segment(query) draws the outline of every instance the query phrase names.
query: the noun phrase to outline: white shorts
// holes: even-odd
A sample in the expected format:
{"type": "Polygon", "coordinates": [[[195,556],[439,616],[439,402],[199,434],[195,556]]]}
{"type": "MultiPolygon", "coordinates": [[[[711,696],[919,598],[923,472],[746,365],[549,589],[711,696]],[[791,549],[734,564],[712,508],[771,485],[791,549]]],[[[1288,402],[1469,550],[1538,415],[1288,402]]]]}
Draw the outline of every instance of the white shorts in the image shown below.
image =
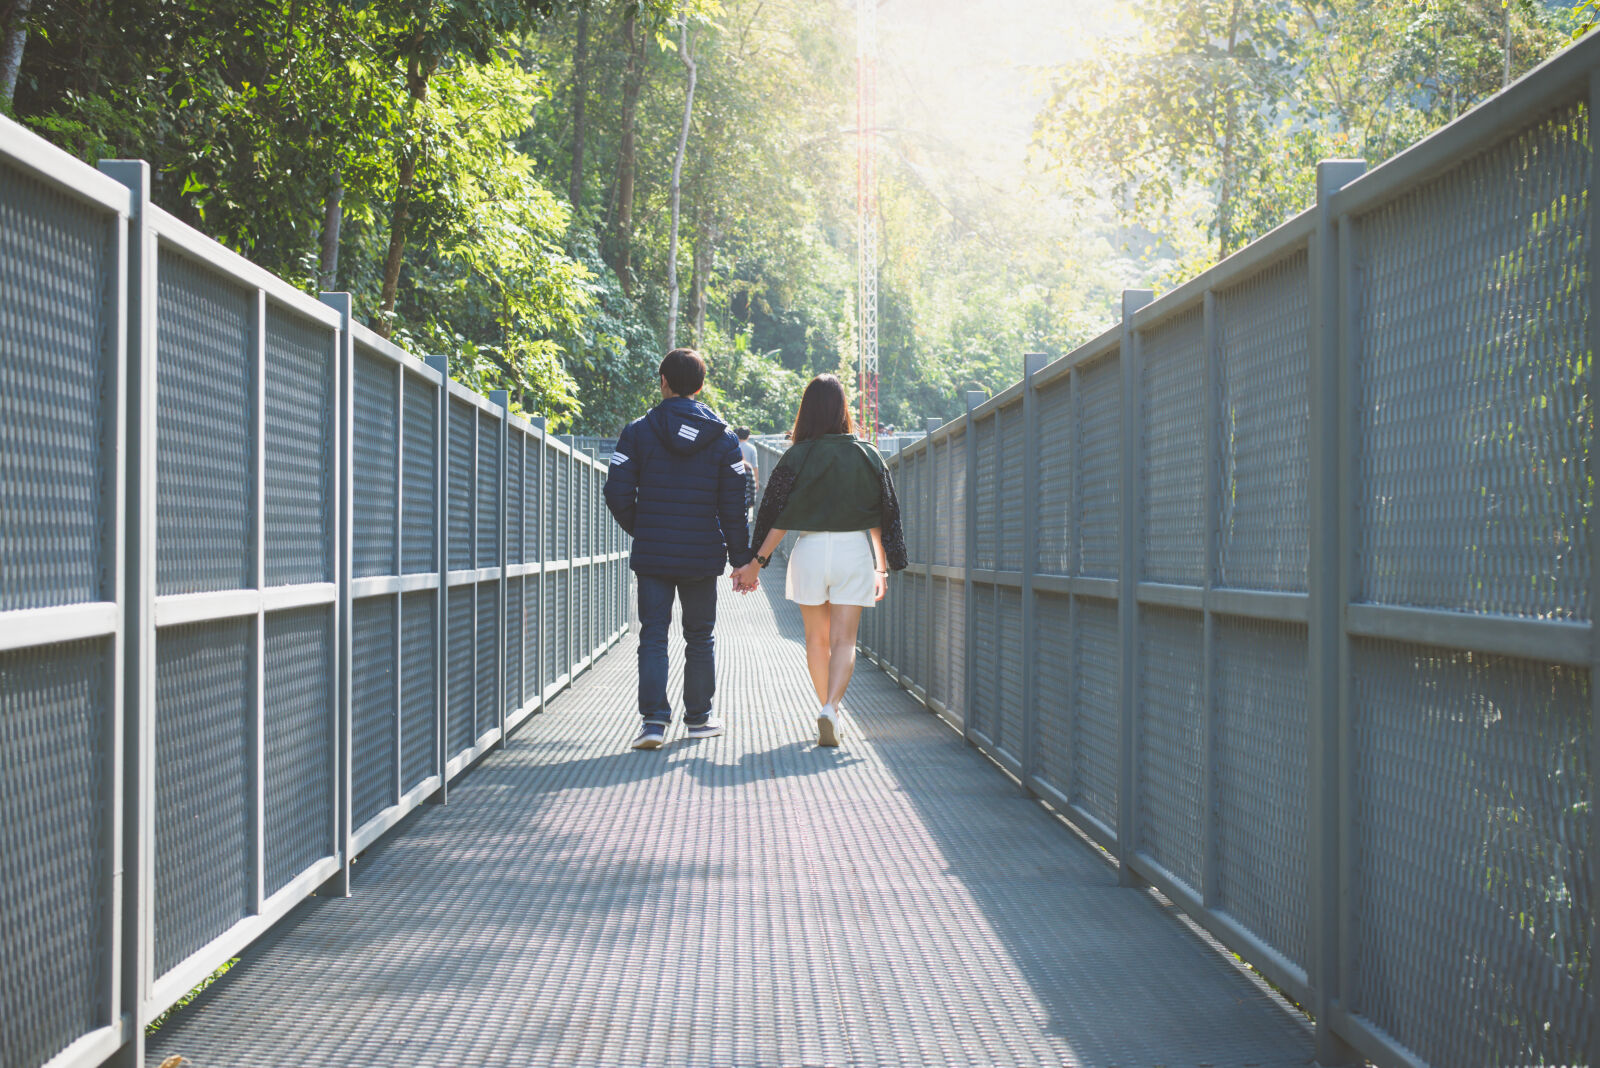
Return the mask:
{"type": "Polygon", "coordinates": [[[786,597],[801,605],[838,604],[870,607],[875,604],[875,557],[869,532],[861,531],[847,532],[796,532],[797,538],[790,553],[786,577],[786,597]]]}

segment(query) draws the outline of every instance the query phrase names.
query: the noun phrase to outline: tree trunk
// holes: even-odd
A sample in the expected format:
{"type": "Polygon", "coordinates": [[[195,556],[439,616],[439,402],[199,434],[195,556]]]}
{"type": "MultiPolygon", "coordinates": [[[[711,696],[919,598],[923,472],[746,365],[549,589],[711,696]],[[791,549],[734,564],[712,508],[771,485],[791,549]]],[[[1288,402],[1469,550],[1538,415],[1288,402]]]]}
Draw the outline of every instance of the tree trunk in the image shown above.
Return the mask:
{"type": "Polygon", "coordinates": [[[671,222],[667,263],[669,299],[668,348],[675,348],[680,298],[677,267],[680,221],[681,176],[692,117],[692,110],[697,78],[697,69],[691,53],[687,17],[680,28],[680,58],[687,69],[687,84],[686,99],[671,179],[671,222]]]}
{"type": "Polygon", "coordinates": [[[3,40],[0,44],[0,103],[9,108],[13,101],[27,36],[27,19],[33,0],[15,0],[3,40]]]}
{"type": "Polygon", "coordinates": [[[715,267],[719,229],[714,223],[706,227],[701,227],[697,237],[694,258],[694,275],[692,280],[690,305],[693,317],[695,347],[703,346],[707,313],[709,278],[715,267]]]}
{"type": "Polygon", "coordinates": [[[407,80],[411,98],[408,102],[403,139],[398,149],[399,158],[396,191],[390,224],[390,241],[385,259],[380,302],[380,316],[375,328],[379,335],[387,338],[392,332],[392,313],[396,300],[399,275],[404,253],[410,216],[410,203],[420,148],[411,140],[417,105],[425,101],[428,81],[434,68],[432,63],[425,66],[420,59],[414,58],[409,62],[407,80]]]}
{"type": "Polygon", "coordinates": [[[629,57],[623,85],[622,134],[618,159],[617,184],[616,259],[614,266],[624,295],[632,296],[631,246],[632,230],[632,210],[634,197],[636,140],[635,131],[638,100],[643,86],[646,35],[640,32],[636,17],[630,15],[624,24],[629,57]]]}
{"type": "Polygon", "coordinates": [[[574,56],[573,122],[574,135],[569,188],[569,201],[575,210],[581,208],[583,193],[584,161],[586,129],[587,61],[587,44],[589,17],[589,3],[585,0],[579,5],[574,56]]]}
{"type": "Polygon", "coordinates": [[[319,269],[319,289],[324,292],[336,289],[338,282],[338,272],[340,237],[342,222],[342,178],[338,171],[334,171],[332,185],[325,197],[324,217],[321,238],[321,249],[319,269]]]}

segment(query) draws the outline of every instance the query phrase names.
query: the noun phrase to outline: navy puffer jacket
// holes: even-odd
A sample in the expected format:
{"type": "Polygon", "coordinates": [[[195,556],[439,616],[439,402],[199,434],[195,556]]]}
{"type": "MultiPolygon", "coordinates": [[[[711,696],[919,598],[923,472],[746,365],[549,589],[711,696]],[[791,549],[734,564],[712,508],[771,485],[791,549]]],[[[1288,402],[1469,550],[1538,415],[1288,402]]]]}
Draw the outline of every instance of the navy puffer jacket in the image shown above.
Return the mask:
{"type": "Polygon", "coordinates": [[[607,505],[617,521],[633,538],[630,566],[636,573],[673,578],[720,576],[729,562],[738,568],[752,559],[745,513],[745,469],[737,438],[708,406],[687,397],[668,398],[623,430],[613,453],[604,490],[607,505]]]}

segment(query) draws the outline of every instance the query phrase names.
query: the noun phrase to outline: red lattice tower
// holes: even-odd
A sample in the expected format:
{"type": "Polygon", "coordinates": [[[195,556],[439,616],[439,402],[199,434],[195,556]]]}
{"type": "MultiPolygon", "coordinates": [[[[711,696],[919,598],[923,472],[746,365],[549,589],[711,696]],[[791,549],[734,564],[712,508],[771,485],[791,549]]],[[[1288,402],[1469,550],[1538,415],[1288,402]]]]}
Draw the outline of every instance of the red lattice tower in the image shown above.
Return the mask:
{"type": "Polygon", "coordinates": [[[861,435],[876,443],[879,433],[878,299],[877,288],[878,238],[875,160],[876,117],[875,110],[877,0],[857,0],[858,67],[857,120],[858,163],[858,356],[861,435]]]}

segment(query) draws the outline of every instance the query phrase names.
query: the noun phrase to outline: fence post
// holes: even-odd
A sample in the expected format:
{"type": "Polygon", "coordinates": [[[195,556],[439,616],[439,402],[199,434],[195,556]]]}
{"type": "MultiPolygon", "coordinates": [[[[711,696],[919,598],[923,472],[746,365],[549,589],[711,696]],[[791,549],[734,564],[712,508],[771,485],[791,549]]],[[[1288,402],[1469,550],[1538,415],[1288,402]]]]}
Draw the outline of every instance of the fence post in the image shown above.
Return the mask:
{"type": "Polygon", "coordinates": [[[1022,736],[1019,753],[1020,779],[1024,791],[1031,796],[1035,793],[1032,783],[1037,763],[1037,678],[1038,646],[1037,608],[1034,590],[1039,538],[1039,469],[1043,452],[1039,438],[1039,412],[1033,378],[1049,362],[1046,353],[1026,353],[1024,357],[1023,422],[1023,499],[1024,503],[1022,565],[1022,645],[1020,662],[1023,666],[1022,693],[1022,736]]]}
{"type": "Polygon", "coordinates": [[[934,700],[932,647],[933,647],[934,560],[937,537],[936,525],[938,484],[937,479],[938,469],[934,457],[934,445],[931,436],[938,428],[933,419],[928,419],[925,439],[925,446],[920,461],[922,474],[919,481],[923,489],[923,595],[921,605],[921,619],[917,621],[918,625],[922,668],[920,681],[925,705],[932,710],[934,700]]]}
{"type": "Polygon", "coordinates": [[[494,748],[504,747],[507,727],[506,704],[506,681],[510,655],[506,645],[510,584],[506,533],[510,518],[509,487],[509,457],[508,438],[510,427],[509,391],[505,390],[492,390],[488,395],[490,402],[501,407],[499,442],[497,446],[499,457],[499,514],[497,521],[496,549],[500,580],[498,585],[497,646],[501,662],[496,684],[496,703],[499,738],[494,748]]]}
{"type": "MultiPolygon", "coordinates": [[[[927,473],[933,450],[931,435],[944,425],[944,420],[938,417],[925,417],[923,434],[924,450],[918,462],[924,474],[918,479],[919,491],[918,507],[923,530],[925,599],[922,625],[911,618],[910,606],[902,598],[900,631],[903,647],[901,661],[895,667],[901,685],[911,692],[917,681],[912,676],[913,651],[914,647],[913,629],[921,633],[921,647],[925,654],[931,645],[931,630],[932,562],[936,508],[936,489],[927,473]]],[[[931,690],[924,679],[923,685],[925,700],[931,709],[931,690]]],[[[953,712],[947,705],[946,716],[952,716],[953,712]]]]}
{"type": "Polygon", "coordinates": [[[1217,746],[1218,738],[1216,688],[1214,616],[1212,610],[1212,591],[1216,569],[1220,483],[1218,478],[1217,433],[1220,417],[1218,394],[1221,328],[1215,290],[1208,288],[1203,295],[1202,358],[1201,378],[1202,388],[1202,538],[1201,611],[1202,621],[1201,740],[1201,854],[1199,895],[1206,910],[1220,908],[1220,838],[1217,799],[1217,746]]]}
{"type": "Polygon", "coordinates": [[[121,960],[112,981],[113,1019],[121,1018],[124,1042],[111,1061],[120,1068],[142,1068],[145,1054],[145,1009],[151,976],[153,938],[154,762],[154,632],[152,603],[155,590],[155,553],[154,530],[156,441],[155,396],[156,251],[154,234],[149,225],[150,177],[148,164],[138,160],[100,161],[99,170],[130,189],[125,258],[126,405],[123,418],[125,437],[125,551],[123,601],[123,710],[120,775],[122,818],[121,855],[113,858],[113,924],[121,960]]]}
{"type": "Polygon", "coordinates": [[[976,645],[974,619],[974,587],[972,575],[976,561],[976,498],[977,464],[973,410],[989,398],[985,391],[966,391],[965,396],[965,418],[966,484],[964,517],[965,528],[963,569],[964,591],[964,655],[965,673],[962,718],[963,734],[969,744],[977,744],[972,735],[972,727],[976,672],[974,668],[976,645]]]}
{"type": "MultiPolygon", "coordinates": [[[[1590,74],[1588,98],[1589,143],[1591,155],[1591,183],[1587,192],[1589,313],[1585,321],[1587,351],[1591,354],[1589,391],[1592,406],[1595,388],[1592,355],[1600,350],[1600,328],[1595,325],[1595,311],[1600,308],[1600,239],[1600,201],[1593,177],[1600,168],[1595,149],[1593,125],[1600,103],[1600,71],[1590,74]]],[[[1589,769],[1600,768],[1600,689],[1594,682],[1600,678],[1600,624],[1591,623],[1590,706],[1589,769]]],[[[1594,796],[1595,787],[1591,784],[1588,862],[1590,888],[1600,887],[1600,804],[1594,796]]],[[[1597,963],[1600,959],[1600,922],[1591,921],[1589,936],[1589,1012],[1591,1021],[1600,1021],[1600,985],[1595,980],[1597,963]]],[[[1592,616],[1595,604],[1600,604],[1600,569],[1594,565],[1600,558],[1600,525],[1592,520],[1587,523],[1589,561],[1589,601],[1592,616]]],[[[1586,1060],[1592,1065],[1600,1065],[1600,1023],[1591,1023],[1586,1060]]],[[[1588,450],[1588,481],[1592,487],[1600,477],[1600,458],[1592,445],[1588,450]]]]}
{"type": "Polygon", "coordinates": [[[1343,421],[1348,415],[1343,345],[1347,339],[1340,325],[1350,310],[1341,299],[1341,255],[1330,197],[1365,170],[1362,161],[1328,160],[1318,163],[1316,220],[1309,247],[1308,514],[1308,813],[1308,897],[1311,938],[1309,981],[1316,1027],[1316,1057],[1321,1065],[1357,1063],[1354,1051],[1336,1035],[1331,1012],[1344,993],[1340,988],[1344,906],[1341,825],[1340,749],[1346,725],[1346,701],[1342,699],[1346,554],[1340,480],[1350,442],[1345,439],[1343,421]]]}
{"type": "Polygon", "coordinates": [[[1120,711],[1117,838],[1120,886],[1135,886],[1143,884],[1133,871],[1132,861],[1138,849],[1137,758],[1138,686],[1137,661],[1138,621],[1137,585],[1142,558],[1142,509],[1140,504],[1142,424],[1141,398],[1142,369],[1133,317],[1137,310],[1153,301],[1152,290],[1123,290],[1120,338],[1121,401],[1120,557],[1118,587],[1119,633],[1119,707],[1120,711]]]}
{"type": "Polygon", "coordinates": [[[437,457],[435,465],[435,532],[439,581],[436,615],[436,737],[436,767],[440,782],[440,788],[428,801],[444,804],[448,802],[449,706],[449,543],[449,392],[450,376],[447,356],[426,356],[426,364],[442,376],[436,412],[437,440],[437,457]]]}
{"type": "MultiPolygon", "coordinates": [[[[336,708],[337,742],[335,748],[338,772],[335,805],[340,872],[321,890],[331,896],[350,896],[350,875],[353,858],[354,819],[353,726],[353,540],[354,342],[350,324],[353,320],[353,300],[349,293],[322,294],[321,302],[340,312],[335,395],[338,400],[337,430],[339,462],[334,481],[337,504],[337,549],[334,555],[336,594],[335,621],[337,703],[336,708]]],[[[265,402],[258,402],[258,448],[264,449],[265,402]]],[[[257,552],[258,588],[264,588],[264,553],[257,552]]],[[[263,335],[260,356],[262,367],[257,386],[264,392],[265,352],[263,335]]],[[[261,292],[259,321],[265,335],[265,294],[261,292]]],[[[264,478],[258,481],[260,514],[264,517],[264,478]]],[[[263,641],[265,612],[258,615],[258,643],[263,641]]],[[[257,688],[264,714],[263,678],[257,678],[257,688]]],[[[397,481],[397,515],[403,502],[397,481]]],[[[397,436],[403,436],[403,424],[397,424],[397,436]]],[[[258,662],[265,666],[264,645],[258,662]]],[[[264,772],[264,765],[259,765],[258,776],[264,772]]],[[[263,541],[258,531],[258,545],[263,541]]]]}
{"type": "Polygon", "coordinates": [[[547,420],[545,416],[536,415],[529,418],[529,422],[538,431],[538,467],[533,492],[536,505],[535,543],[539,562],[537,576],[539,581],[535,623],[538,629],[536,644],[535,690],[540,709],[544,708],[546,686],[548,677],[545,662],[546,637],[544,633],[546,622],[548,557],[545,528],[547,511],[545,497],[547,491],[546,464],[548,451],[547,436],[547,420]]]}

